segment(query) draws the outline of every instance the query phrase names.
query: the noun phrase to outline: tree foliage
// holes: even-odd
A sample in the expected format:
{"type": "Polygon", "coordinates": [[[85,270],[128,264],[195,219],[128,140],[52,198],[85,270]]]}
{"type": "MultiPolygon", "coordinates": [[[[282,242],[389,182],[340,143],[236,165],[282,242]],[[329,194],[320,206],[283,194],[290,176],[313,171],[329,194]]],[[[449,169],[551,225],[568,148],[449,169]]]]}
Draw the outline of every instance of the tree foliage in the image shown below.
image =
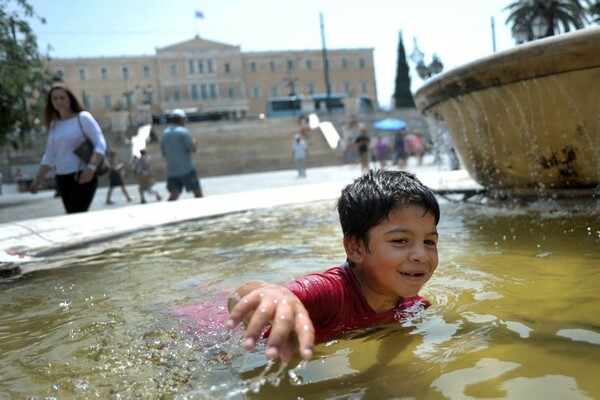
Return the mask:
{"type": "Polygon", "coordinates": [[[589,9],[590,11],[591,17],[594,23],[599,24],[600,24],[600,0],[596,0],[590,7],[589,9]]]}
{"type": "Polygon", "coordinates": [[[393,94],[394,102],[394,108],[398,108],[415,107],[414,99],[410,90],[411,83],[410,79],[409,70],[402,38],[402,34],[400,31],[399,38],[397,61],[397,65],[394,95],[393,94]]]}
{"type": "Polygon", "coordinates": [[[45,99],[44,95],[51,81],[51,74],[44,70],[45,59],[38,50],[37,40],[26,19],[31,18],[39,18],[41,22],[45,23],[44,19],[36,15],[32,6],[28,4],[27,0],[0,0],[0,148],[9,145],[16,149],[28,145],[28,133],[39,123],[45,99]]]}
{"type": "Polygon", "coordinates": [[[533,40],[532,26],[536,17],[542,17],[548,24],[548,28],[544,37],[551,36],[565,32],[569,32],[573,27],[575,30],[584,28],[588,22],[588,18],[592,5],[591,0],[516,0],[505,8],[509,11],[509,15],[506,20],[506,25],[512,25],[512,29],[513,33],[519,31],[527,32],[528,40],[533,40]]]}

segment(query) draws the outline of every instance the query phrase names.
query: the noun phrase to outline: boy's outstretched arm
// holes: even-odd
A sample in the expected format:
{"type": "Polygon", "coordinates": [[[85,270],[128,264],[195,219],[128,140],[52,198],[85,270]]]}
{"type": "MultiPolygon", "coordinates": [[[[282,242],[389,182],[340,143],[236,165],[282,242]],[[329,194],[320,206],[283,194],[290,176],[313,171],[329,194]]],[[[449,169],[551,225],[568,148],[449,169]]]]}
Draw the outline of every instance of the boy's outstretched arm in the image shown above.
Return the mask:
{"type": "Polygon", "coordinates": [[[284,287],[257,280],[253,280],[243,284],[231,294],[228,301],[229,319],[226,324],[227,329],[233,329],[241,322],[245,322],[246,328],[243,344],[244,349],[248,351],[255,347],[265,327],[272,325],[266,346],[265,355],[270,361],[279,357],[285,362],[290,360],[296,348],[298,347],[302,358],[306,360],[311,358],[315,338],[313,324],[305,307],[291,291],[284,287]]]}

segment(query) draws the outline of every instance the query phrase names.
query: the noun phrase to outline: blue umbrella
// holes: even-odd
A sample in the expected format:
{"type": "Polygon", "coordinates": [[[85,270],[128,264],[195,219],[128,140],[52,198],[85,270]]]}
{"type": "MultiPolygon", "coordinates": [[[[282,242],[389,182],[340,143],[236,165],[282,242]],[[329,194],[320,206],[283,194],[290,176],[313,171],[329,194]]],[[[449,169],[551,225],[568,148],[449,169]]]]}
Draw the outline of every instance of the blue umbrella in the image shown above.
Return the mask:
{"type": "Polygon", "coordinates": [[[407,125],[405,121],[398,119],[392,118],[388,118],[379,121],[374,124],[374,128],[378,130],[389,131],[396,131],[406,129],[407,125]]]}

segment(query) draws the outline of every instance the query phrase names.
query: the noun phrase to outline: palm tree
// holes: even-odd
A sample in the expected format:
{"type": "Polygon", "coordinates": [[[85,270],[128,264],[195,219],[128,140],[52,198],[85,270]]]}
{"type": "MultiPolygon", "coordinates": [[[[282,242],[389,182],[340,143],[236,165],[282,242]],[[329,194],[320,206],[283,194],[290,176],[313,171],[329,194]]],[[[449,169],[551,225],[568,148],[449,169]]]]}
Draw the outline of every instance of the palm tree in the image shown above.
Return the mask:
{"type": "Polygon", "coordinates": [[[512,30],[513,34],[519,43],[570,31],[572,27],[577,30],[585,27],[588,22],[589,9],[592,7],[591,0],[516,0],[504,9],[510,11],[505,24],[512,24],[512,30]],[[538,25],[542,27],[542,32],[534,32],[534,26],[538,25]]]}
{"type": "Polygon", "coordinates": [[[591,17],[593,21],[597,24],[600,24],[600,0],[596,0],[591,6],[589,10],[590,10],[591,17]]]}

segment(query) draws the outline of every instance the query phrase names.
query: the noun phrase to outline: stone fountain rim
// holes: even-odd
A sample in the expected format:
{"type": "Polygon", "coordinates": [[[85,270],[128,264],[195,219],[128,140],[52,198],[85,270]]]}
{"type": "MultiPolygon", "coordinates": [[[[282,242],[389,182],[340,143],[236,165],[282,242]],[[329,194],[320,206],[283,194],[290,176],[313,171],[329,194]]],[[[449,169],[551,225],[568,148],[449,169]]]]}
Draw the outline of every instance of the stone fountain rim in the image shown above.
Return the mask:
{"type": "Polygon", "coordinates": [[[530,42],[474,61],[448,71],[433,78],[429,81],[416,92],[414,97],[417,108],[423,112],[448,99],[489,88],[541,77],[567,72],[592,68],[600,67],[600,27],[591,27],[530,42]]]}

